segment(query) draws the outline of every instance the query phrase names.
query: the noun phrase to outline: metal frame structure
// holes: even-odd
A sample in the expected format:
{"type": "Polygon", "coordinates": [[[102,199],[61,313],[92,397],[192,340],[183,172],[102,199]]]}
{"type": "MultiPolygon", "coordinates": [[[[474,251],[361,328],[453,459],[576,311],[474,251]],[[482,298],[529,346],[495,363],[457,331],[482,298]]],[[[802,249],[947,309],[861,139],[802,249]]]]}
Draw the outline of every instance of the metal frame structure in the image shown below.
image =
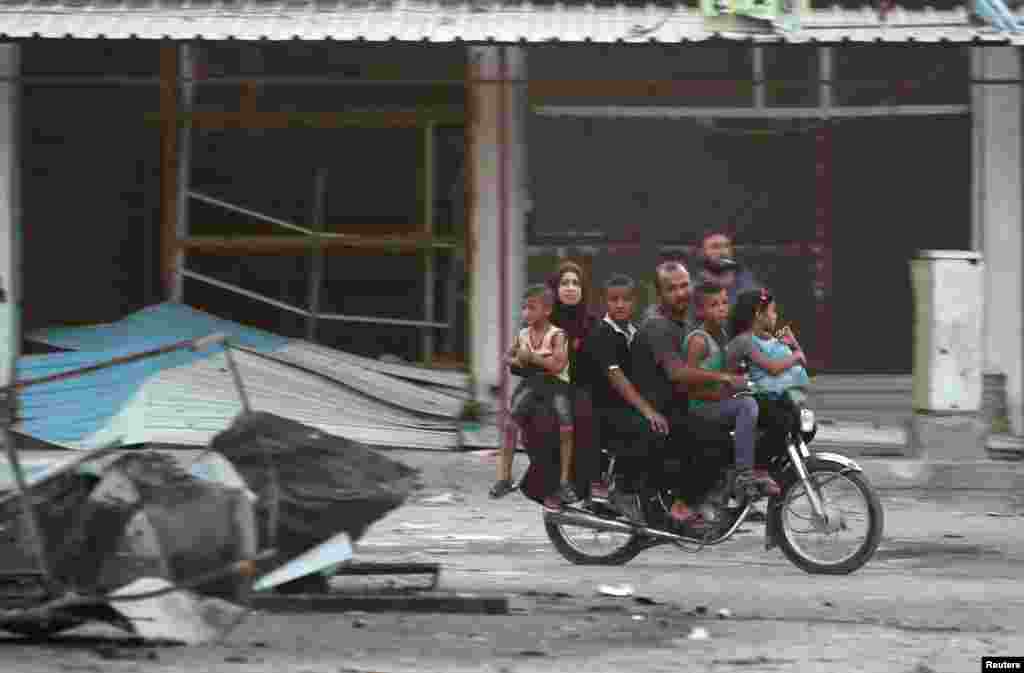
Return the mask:
{"type": "MultiPolygon", "coordinates": [[[[454,329],[454,312],[443,322],[436,321],[436,254],[438,249],[454,249],[456,244],[435,239],[434,228],[435,120],[422,122],[414,113],[383,121],[386,126],[419,126],[423,127],[424,195],[423,226],[419,237],[367,237],[326,231],[327,172],[323,167],[317,170],[314,189],[314,209],[311,226],[304,226],[201,193],[190,188],[192,130],[196,125],[222,127],[239,120],[244,129],[253,121],[262,126],[275,125],[289,113],[257,113],[251,103],[239,114],[193,113],[196,83],[194,76],[195,63],[191,46],[184,44],[179,47],[165,47],[164,64],[161,80],[164,93],[162,116],[174,109],[173,119],[164,119],[165,176],[173,168],[176,181],[164,184],[164,275],[171,299],[180,303],[183,299],[183,280],[189,278],[307,317],[306,338],[314,342],[317,320],[415,327],[421,330],[421,350],[425,361],[430,364],[435,354],[434,329],[454,329]],[[332,247],[418,250],[423,257],[424,283],[423,320],[325,313],[320,311],[320,300],[327,250],[332,247]],[[185,268],[187,250],[234,254],[257,251],[278,253],[297,248],[309,249],[310,273],[306,309],[301,308],[185,268]],[[268,236],[219,238],[189,236],[189,205],[192,199],[302,234],[299,238],[268,236]],[[172,71],[170,50],[177,50],[176,67],[172,71]],[[173,240],[167,240],[172,224],[174,231],[173,240]],[[173,212],[169,207],[172,191],[174,200],[173,212]],[[181,94],[172,97],[171,86],[181,94]]],[[[306,115],[315,125],[345,124],[346,113],[306,115]]],[[[231,84],[250,88],[263,78],[241,78],[231,84]]],[[[296,84],[308,78],[274,78],[274,83],[296,84]]],[[[397,83],[386,81],[374,81],[381,85],[397,83]]],[[[381,116],[371,112],[366,114],[371,118],[381,116]]],[[[404,84],[423,84],[405,80],[404,84]]]]}
{"type": "MultiPolygon", "coordinates": [[[[423,128],[424,190],[431,195],[434,187],[434,125],[446,119],[459,119],[466,125],[467,157],[473,144],[469,105],[462,114],[438,108],[387,112],[355,110],[317,113],[265,112],[256,110],[253,94],[258,83],[277,86],[372,87],[439,85],[464,87],[467,93],[477,86],[524,87],[531,100],[531,114],[542,117],[643,118],[714,120],[803,120],[818,124],[841,118],[969,114],[970,104],[942,105],[916,105],[834,106],[833,97],[832,47],[818,46],[818,77],[799,82],[819,87],[816,106],[769,106],[768,88],[772,83],[793,81],[767,78],[763,45],[748,45],[752,55],[750,79],[691,79],[610,81],[597,78],[571,80],[468,74],[465,79],[362,79],[331,76],[204,76],[201,82],[194,80],[190,44],[163,46],[164,51],[177,53],[173,70],[162,69],[160,81],[165,94],[160,115],[165,130],[165,153],[174,150],[174,161],[165,160],[165,167],[174,166],[175,181],[165,185],[165,206],[163,271],[170,296],[180,300],[182,278],[190,278],[307,317],[307,337],[312,339],[318,319],[420,328],[422,351],[428,363],[435,349],[435,329],[453,329],[454,314],[450,309],[447,323],[435,320],[436,250],[456,247],[434,238],[434,199],[424,198],[423,224],[417,237],[373,237],[327,233],[322,218],[314,214],[312,227],[305,227],[189,190],[189,143],[193,128],[285,128],[295,125],[319,127],[358,126],[423,128]],[[319,311],[319,286],[316,276],[323,273],[324,254],[334,247],[357,247],[369,249],[418,249],[422,251],[425,286],[422,320],[403,320],[383,317],[324,314],[319,311]],[[190,251],[215,254],[278,253],[309,250],[312,268],[308,305],[303,309],[187,269],[184,256],[190,251]],[[187,207],[192,198],[295,231],[301,236],[203,237],[188,235],[187,207]],[[658,96],[697,95],[726,87],[750,92],[749,104],[730,107],[708,107],[665,105],[624,105],[550,104],[545,98],[555,96],[648,98],[658,96]],[[239,112],[192,112],[191,103],[196,85],[207,87],[243,87],[239,112]]],[[[475,233],[467,230],[464,243],[468,274],[473,274],[475,233]]],[[[96,83],[152,84],[153,78],[98,78],[96,83]]],[[[467,179],[467,228],[475,202],[467,179]]],[[[891,80],[843,80],[841,84],[880,84],[891,80]]],[[[991,83],[1020,85],[1016,80],[991,83]]],[[[820,240],[811,248],[821,250],[820,240]]]]}

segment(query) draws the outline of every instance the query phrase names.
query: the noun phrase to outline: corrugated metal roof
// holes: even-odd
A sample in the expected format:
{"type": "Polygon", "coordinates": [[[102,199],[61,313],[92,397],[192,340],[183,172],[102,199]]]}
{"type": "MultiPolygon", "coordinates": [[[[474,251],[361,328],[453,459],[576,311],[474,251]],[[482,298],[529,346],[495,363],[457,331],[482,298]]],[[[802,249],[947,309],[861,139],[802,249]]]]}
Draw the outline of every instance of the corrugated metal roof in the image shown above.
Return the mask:
{"type": "MultiPolygon", "coordinates": [[[[371,445],[435,449],[453,449],[459,444],[455,422],[432,419],[380,402],[358,392],[286,365],[241,351],[235,355],[253,409],[272,412],[335,434],[371,445]]],[[[132,400],[98,432],[75,444],[86,448],[100,445],[119,437],[125,443],[158,442],[204,446],[242,410],[222,352],[187,365],[161,371],[146,381],[132,400]]]]}
{"type": "MultiPolygon", "coordinates": [[[[701,41],[715,36],[745,38],[751,35],[720,33],[708,29],[698,9],[686,6],[624,6],[506,4],[419,2],[410,1],[344,4],[310,0],[170,1],[32,0],[21,2],[15,0],[0,7],[0,35],[11,38],[44,37],[175,39],[301,40],[444,42],[664,42],[701,41]]],[[[952,11],[910,11],[895,7],[883,23],[873,8],[816,11],[803,18],[801,30],[783,34],[760,35],[757,39],[793,41],[958,41],[988,40],[1019,42],[1022,38],[971,25],[965,8],[952,11]]]]}
{"type": "Polygon", "coordinates": [[[50,328],[33,331],[27,336],[30,340],[60,348],[81,351],[101,351],[109,349],[113,344],[144,350],[154,342],[169,343],[202,337],[217,332],[229,335],[235,343],[258,350],[271,351],[284,347],[290,341],[285,337],[230,321],[181,304],[167,302],[144,308],[113,323],[98,325],[50,328]]]}
{"type": "MultiPolygon", "coordinates": [[[[25,420],[18,427],[24,433],[53,443],[68,444],[99,431],[138,391],[145,380],[165,367],[175,367],[199,356],[190,352],[179,351],[174,353],[139,361],[65,380],[56,381],[28,388],[20,394],[21,413],[25,420]]],[[[75,369],[168,343],[174,340],[163,339],[157,344],[153,339],[125,345],[121,344],[101,350],[60,353],[19,358],[18,379],[27,379],[75,369]]]]}
{"type": "MultiPolygon", "coordinates": [[[[363,366],[361,362],[375,362],[310,343],[290,340],[213,316],[184,305],[170,303],[149,307],[112,324],[43,330],[30,334],[29,339],[79,351],[24,357],[19,363],[19,379],[68,370],[177,341],[221,331],[249,349],[271,355],[279,361],[236,350],[236,357],[254,408],[273,412],[372,445],[449,449],[458,446],[456,419],[462,407],[461,400],[407,379],[429,379],[429,369],[389,364],[389,375],[363,366]]],[[[22,396],[25,433],[51,442],[90,448],[120,437],[124,443],[158,442],[204,445],[242,409],[221,350],[196,353],[181,351],[71,379],[28,388],[22,396]]],[[[443,383],[455,383],[451,372],[439,372],[443,383]]]]}

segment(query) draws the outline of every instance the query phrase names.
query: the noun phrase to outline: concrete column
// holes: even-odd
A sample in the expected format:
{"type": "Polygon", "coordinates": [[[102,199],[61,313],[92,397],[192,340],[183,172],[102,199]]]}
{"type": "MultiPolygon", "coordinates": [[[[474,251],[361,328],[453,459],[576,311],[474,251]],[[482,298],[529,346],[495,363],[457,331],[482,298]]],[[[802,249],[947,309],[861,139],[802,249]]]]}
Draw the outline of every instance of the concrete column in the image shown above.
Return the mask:
{"type": "MultiPolygon", "coordinates": [[[[1024,401],[1021,396],[1024,373],[1024,239],[1022,235],[1022,95],[1020,85],[994,84],[973,84],[971,97],[974,171],[974,201],[972,229],[973,247],[985,256],[985,311],[983,337],[985,372],[1005,374],[1008,414],[1012,433],[1024,434],[1024,401]]],[[[972,79],[1021,79],[1021,55],[1017,47],[970,47],[972,79]]]]}
{"type": "Polygon", "coordinates": [[[20,302],[21,292],[21,230],[19,175],[19,83],[11,80],[20,73],[19,50],[17,44],[2,44],[0,48],[0,129],[0,350],[0,386],[9,383],[15,376],[14,367],[21,350],[20,302]]]}
{"type": "Polygon", "coordinates": [[[472,299],[470,307],[471,363],[481,401],[497,402],[500,397],[503,351],[507,349],[519,322],[519,301],[526,278],[525,222],[528,203],[525,146],[527,111],[526,87],[515,83],[526,78],[526,55],[522,47],[469,47],[470,106],[469,185],[473,195],[468,216],[470,244],[470,278],[472,299]]]}

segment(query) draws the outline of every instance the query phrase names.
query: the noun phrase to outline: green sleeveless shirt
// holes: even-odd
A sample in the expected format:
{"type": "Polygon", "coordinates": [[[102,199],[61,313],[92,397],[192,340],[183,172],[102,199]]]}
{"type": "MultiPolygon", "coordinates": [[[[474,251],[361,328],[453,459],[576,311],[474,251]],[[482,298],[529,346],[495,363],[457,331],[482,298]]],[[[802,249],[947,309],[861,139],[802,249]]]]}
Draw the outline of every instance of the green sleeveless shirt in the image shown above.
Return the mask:
{"type": "MultiPolygon", "coordinates": [[[[716,340],[705,329],[699,328],[690,332],[686,339],[684,352],[688,352],[690,339],[696,336],[704,339],[707,349],[704,357],[698,364],[699,368],[706,370],[719,372],[724,371],[726,362],[725,353],[716,340]]],[[[695,399],[691,397],[689,401],[689,409],[695,409],[708,403],[707,401],[695,399]]],[[[720,388],[721,383],[707,383],[702,386],[706,390],[715,391],[720,388]]]]}

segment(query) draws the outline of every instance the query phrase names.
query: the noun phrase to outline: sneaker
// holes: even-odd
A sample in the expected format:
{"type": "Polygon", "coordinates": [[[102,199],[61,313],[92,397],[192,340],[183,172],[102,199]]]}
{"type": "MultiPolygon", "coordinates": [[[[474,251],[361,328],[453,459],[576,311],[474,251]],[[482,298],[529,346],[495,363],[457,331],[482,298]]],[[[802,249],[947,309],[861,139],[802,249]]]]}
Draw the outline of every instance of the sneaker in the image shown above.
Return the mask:
{"type": "Polygon", "coordinates": [[[609,497],[609,486],[607,482],[602,480],[603,481],[595,481],[591,483],[590,489],[591,499],[601,501],[607,501],[609,497]]]}
{"type": "Polygon", "coordinates": [[[767,470],[761,469],[753,469],[754,482],[759,484],[766,495],[774,497],[781,495],[781,488],[777,482],[772,478],[767,470]]]}
{"type": "Polygon", "coordinates": [[[713,524],[717,522],[719,518],[718,508],[714,502],[706,501],[698,507],[698,513],[701,519],[709,524],[713,524]]]}
{"type": "Polygon", "coordinates": [[[766,471],[760,470],[741,470],[736,474],[735,485],[737,492],[746,492],[748,496],[777,496],[781,494],[781,489],[777,483],[772,479],[766,471]]]}
{"type": "Polygon", "coordinates": [[[556,495],[549,495],[543,499],[542,507],[545,512],[554,513],[558,513],[562,511],[562,500],[556,495]]]}
{"type": "Polygon", "coordinates": [[[700,513],[692,509],[684,501],[675,501],[672,506],[669,513],[671,520],[677,524],[687,526],[692,526],[703,520],[700,513]]]}
{"type": "Polygon", "coordinates": [[[498,481],[493,484],[489,492],[490,499],[500,499],[517,490],[518,490],[518,485],[514,484],[512,480],[508,479],[504,479],[498,481]]]}
{"type": "Polygon", "coordinates": [[[578,502],[580,499],[570,482],[562,482],[556,495],[563,504],[569,504],[578,502]]]}

